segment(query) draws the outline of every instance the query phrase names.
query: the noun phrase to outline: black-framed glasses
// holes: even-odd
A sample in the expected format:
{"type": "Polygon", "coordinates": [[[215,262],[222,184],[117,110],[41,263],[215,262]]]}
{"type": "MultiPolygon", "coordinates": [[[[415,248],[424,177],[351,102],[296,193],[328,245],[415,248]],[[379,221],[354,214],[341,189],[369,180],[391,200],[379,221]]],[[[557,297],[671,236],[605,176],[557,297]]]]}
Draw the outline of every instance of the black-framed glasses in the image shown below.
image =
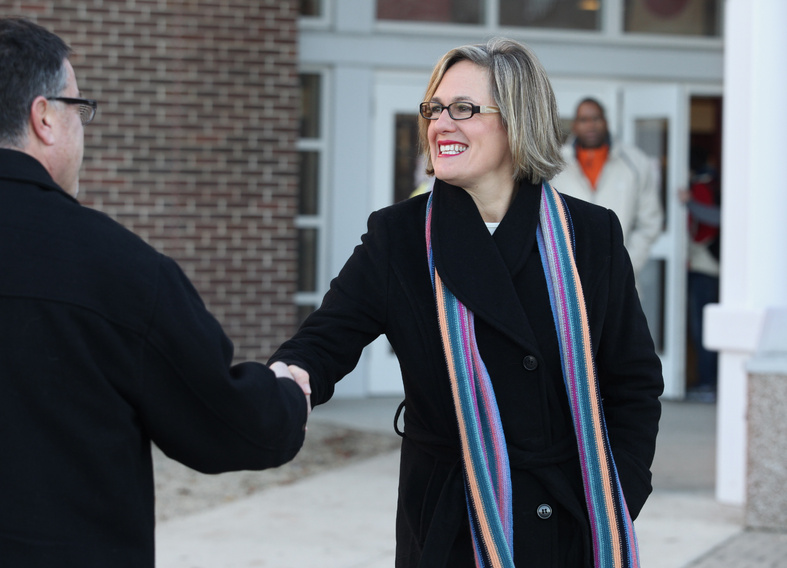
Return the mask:
{"type": "Polygon", "coordinates": [[[449,116],[454,120],[465,120],[471,118],[474,114],[495,113],[500,113],[499,108],[494,106],[473,105],[467,102],[455,102],[445,106],[439,103],[433,102],[424,102],[420,104],[420,113],[423,118],[430,120],[437,120],[440,116],[443,110],[448,110],[449,116]]]}
{"type": "Polygon", "coordinates": [[[80,98],[58,97],[49,97],[48,100],[60,101],[72,105],[78,105],[78,109],[81,121],[83,125],[89,124],[95,116],[97,108],[97,100],[80,98]]]}

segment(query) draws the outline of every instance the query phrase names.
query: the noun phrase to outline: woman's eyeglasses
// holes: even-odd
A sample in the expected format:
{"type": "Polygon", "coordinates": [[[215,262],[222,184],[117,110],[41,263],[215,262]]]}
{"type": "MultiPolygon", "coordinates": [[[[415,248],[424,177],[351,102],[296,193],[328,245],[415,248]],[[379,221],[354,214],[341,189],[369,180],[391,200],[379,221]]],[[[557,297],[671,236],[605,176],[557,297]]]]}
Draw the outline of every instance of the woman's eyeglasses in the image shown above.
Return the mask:
{"type": "Polygon", "coordinates": [[[440,116],[443,110],[447,110],[450,117],[454,120],[465,120],[471,118],[474,114],[493,113],[500,113],[499,108],[494,106],[480,106],[465,102],[455,102],[449,105],[445,106],[439,103],[431,102],[424,102],[420,104],[420,113],[423,118],[430,120],[437,120],[440,116]]]}

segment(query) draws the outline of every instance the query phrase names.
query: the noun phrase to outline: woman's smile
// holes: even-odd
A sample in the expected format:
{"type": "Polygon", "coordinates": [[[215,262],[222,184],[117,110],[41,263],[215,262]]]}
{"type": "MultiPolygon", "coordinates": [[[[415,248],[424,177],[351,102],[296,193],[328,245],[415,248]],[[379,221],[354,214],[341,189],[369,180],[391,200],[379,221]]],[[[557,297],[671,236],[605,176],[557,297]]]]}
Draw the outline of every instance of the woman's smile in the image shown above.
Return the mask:
{"type": "Polygon", "coordinates": [[[469,147],[465,144],[451,141],[438,141],[439,156],[451,156],[458,155],[464,152],[469,147]]]}

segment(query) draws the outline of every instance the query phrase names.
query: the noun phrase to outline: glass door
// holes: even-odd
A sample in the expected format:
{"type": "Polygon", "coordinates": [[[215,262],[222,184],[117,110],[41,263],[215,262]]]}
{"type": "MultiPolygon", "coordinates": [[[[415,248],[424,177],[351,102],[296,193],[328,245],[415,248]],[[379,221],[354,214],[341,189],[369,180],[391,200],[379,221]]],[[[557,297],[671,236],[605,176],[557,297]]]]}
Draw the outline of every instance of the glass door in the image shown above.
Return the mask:
{"type": "Polygon", "coordinates": [[[651,157],[660,177],[660,190],[665,222],[662,233],[651,249],[650,261],[637,278],[643,306],[663,365],[666,398],[682,398],[685,391],[686,326],[685,321],[686,289],[686,211],[679,198],[679,189],[688,186],[688,96],[679,85],[639,85],[622,87],[622,139],[638,147],[651,157]]]}
{"type": "MultiPolygon", "coordinates": [[[[378,73],[375,83],[375,114],[373,118],[373,182],[370,186],[372,209],[376,210],[406,198],[426,181],[422,165],[418,159],[417,138],[417,123],[418,107],[429,79],[428,74],[390,73],[378,73]]],[[[367,348],[368,362],[367,391],[369,395],[397,395],[403,393],[399,364],[387,339],[382,336],[367,348]]]]}

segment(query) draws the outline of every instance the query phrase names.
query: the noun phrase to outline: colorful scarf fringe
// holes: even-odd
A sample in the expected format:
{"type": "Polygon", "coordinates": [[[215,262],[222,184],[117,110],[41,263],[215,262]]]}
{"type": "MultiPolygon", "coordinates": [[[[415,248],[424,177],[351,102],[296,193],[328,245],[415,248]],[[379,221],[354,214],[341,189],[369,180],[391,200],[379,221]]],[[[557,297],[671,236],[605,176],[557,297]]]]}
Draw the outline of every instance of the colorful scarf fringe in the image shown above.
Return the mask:
{"type": "MultiPolygon", "coordinates": [[[[593,540],[594,564],[595,568],[639,568],[638,549],[632,521],[625,503],[608,440],[592,352],[585,302],[574,258],[572,224],[564,202],[557,192],[544,182],[542,192],[537,239],[548,286],[552,310],[558,334],[564,378],[577,439],[585,494],[593,540]]],[[[472,313],[444,285],[435,268],[431,244],[432,195],[427,204],[426,226],[427,253],[435,292],[439,322],[459,425],[465,477],[466,496],[474,545],[476,565],[480,567],[513,568],[513,524],[511,506],[510,468],[503,430],[491,381],[477,348],[472,313]]]]}

